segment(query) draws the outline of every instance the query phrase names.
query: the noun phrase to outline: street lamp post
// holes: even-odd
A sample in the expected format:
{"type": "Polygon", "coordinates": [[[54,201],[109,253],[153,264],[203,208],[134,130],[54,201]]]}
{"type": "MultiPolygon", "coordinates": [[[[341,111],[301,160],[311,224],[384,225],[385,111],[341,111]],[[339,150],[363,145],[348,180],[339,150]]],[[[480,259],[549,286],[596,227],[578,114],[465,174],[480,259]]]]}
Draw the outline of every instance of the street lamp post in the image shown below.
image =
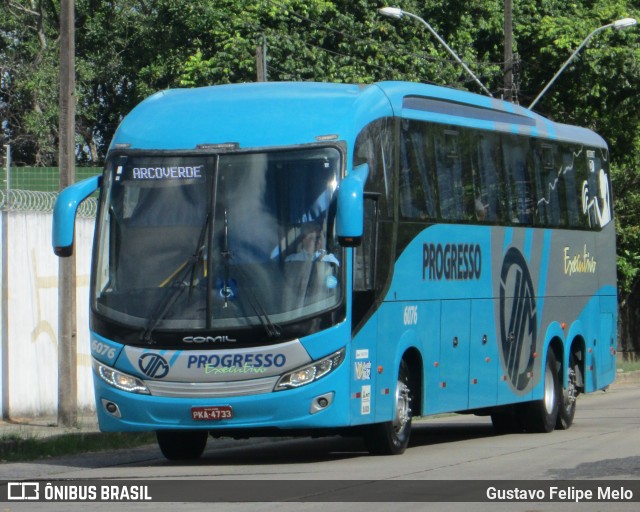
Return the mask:
{"type": "Polygon", "coordinates": [[[417,20],[424,25],[427,29],[445,48],[452,56],[474,80],[481,88],[485,93],[492,97],[492,95],[488,89],[483,85],[477,77],[460,58],[434,30],[424,19],[414,14],[401,10],[403,9],[392,7],[386,7],[378,9],[379,13],[384,16],[395,19],[400,19],[404,16],[407,16],[417,20]]]}
{"type": "Polygon", "coordinates": [[[598,28],[594,30],[589,34],[575,51],[570,56],[538,95],[528,107],[531,110],[534,106],[550,87],[558,77],[565,69],[582,49],[594,35],[606,29],[611,28],[618,30],[632,26],[637,24],[637,20],[633,18],[624,18],[598,28]]]}

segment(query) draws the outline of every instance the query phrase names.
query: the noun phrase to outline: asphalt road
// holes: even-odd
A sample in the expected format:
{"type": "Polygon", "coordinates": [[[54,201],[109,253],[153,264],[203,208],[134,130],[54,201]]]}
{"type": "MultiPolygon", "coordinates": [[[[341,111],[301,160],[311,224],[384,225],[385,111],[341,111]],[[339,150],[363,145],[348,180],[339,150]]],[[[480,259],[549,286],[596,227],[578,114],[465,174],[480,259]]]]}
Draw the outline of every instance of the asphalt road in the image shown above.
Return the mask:
{"type": "MultiPolygon", "coordinates": [[[[415,422],[411,446],[404,455],[395,457],[371,457],[359,440],[342,438],[300,439],[210,440],[201,460],[190,464],[170,463],[163,459],[158,448],[151,446],[130,450],[68,457],[35,462],[0,465],[0,480],[72,479],[181,480],[185,485],[177,488],[179,502],[193,498],[183,490],[193,481],[210,480],[213,489],[237,493],[237,499],[271,498],[263,489],[285,491],[286,499],[302,500],[294,503],[184,503],[179,505],[180,511],[205,510],[242,511],[246,510],[287,511],[345,510],[349,511],[396,510],[527,510],[596,510],[611,511],[640,509],[640,491],[635,493],[634,502],[584,503],[548,503],[535,501],[523,503],[410,503],[402,500],[411,499],[414,481],[424,481],[424,486],[438,486],[448,497],[458,484],[463,494],[469,481],[481,481],[481,486],[499,486],[513,479],[523,487],[527,481],[534,487],[565,486],[592,480],[610,480],[613,489],[626,485],[640,490],[640,387],[621,385],[609,391],[580,397],[574,424],[569,430],[543,434],[523,434],[495,435],[488,418],[454,415],[415,422]],[[377,482],[348,495],[352,503],[330,503],[333,498],[355,481],[377,482]],[[304,487],[309,481],[334,482],[334,488],[304,487]],[[393,500],[399,503],[376,503],[375,499],[393,500]]],[[[157,503],[120,504],[92,503],[91,510],[176,510],[175,503],[157,503]]],[[[67,503],[33,504],[10,501],[1,512],[24,510],[74,510],[86,505],[67,503]]]]}

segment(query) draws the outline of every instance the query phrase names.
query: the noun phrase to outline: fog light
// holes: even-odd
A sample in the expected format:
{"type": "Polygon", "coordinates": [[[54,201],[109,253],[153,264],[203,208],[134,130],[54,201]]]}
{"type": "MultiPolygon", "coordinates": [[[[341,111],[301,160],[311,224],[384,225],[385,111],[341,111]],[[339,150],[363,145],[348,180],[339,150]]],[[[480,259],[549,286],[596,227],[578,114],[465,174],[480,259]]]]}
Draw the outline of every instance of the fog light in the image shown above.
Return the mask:
{"type": "Polygon", "coordinates": [[[106,412],[115,417],[120,418],[122,417],[122,415],[117,404],[111,401],[105,399],[101,399],[104,408],[106,412]]]}
{"type": "Polygon", "coordinates": [[[312,402],[310,410],[310,414],[314,414],[319,412],[325,409],[331,405],[333,401],[334,397],[334,392],[329,392],[315,398],[312,402]]]}

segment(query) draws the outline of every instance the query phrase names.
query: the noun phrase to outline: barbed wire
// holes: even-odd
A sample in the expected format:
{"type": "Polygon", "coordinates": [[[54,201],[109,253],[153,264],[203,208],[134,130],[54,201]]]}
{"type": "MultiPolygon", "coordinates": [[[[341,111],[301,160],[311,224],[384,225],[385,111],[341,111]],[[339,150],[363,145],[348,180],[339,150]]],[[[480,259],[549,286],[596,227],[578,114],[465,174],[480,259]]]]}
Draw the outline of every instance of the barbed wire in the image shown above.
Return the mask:
{"type": "MultiPolygon", "coordinates": [[[[17,190],[13,189],[9,191],[0,190],[0,210],[7,211],[27,211],[47,213],[52,212],[59,192],[50,192],[26,190],[17,190]]],[[[77,215],[84,218],[95,218],[98,206],[97,198],[90,197],[79,205],[77,215]]]]}

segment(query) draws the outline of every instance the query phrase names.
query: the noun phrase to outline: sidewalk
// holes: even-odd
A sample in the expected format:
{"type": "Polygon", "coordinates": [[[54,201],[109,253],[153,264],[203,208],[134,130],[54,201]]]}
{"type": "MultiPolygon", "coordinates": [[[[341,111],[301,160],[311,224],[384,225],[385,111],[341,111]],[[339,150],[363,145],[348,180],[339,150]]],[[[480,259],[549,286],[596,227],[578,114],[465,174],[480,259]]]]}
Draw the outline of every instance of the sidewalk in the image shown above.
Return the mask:
{"type": "Polygon", "coordinates": [[[52,437],[67,434],[81,434],[98,433],[100,432],[95,411],[83,411],[78,413],[77,422],[77,427],[64,427],[58,425],[58,420],[56,416],[43,416],[32,418],[12,418],[11,421],[4,421],[0,420],[0,440],[13,437],[19,437],[25,439],[34,439],[52,437]]]}
{"type": "MultiPolygon", "coordinates": [[[[17,436],[26,439],[32,439],[52,437],[67,434],[81,434],[100,433],[95,412],[91,411],[83,411],[78,414],[78,427],[66,427],[58,426],[56,416],[46,416],[34,418],[16,418],[9,422],[0,421],[0,440],[17,436]]],[[[640,371],[633,372],[618,373],[615,381],[610,387],[611,390],[632,386],[640,386],[640,371]]]]}

